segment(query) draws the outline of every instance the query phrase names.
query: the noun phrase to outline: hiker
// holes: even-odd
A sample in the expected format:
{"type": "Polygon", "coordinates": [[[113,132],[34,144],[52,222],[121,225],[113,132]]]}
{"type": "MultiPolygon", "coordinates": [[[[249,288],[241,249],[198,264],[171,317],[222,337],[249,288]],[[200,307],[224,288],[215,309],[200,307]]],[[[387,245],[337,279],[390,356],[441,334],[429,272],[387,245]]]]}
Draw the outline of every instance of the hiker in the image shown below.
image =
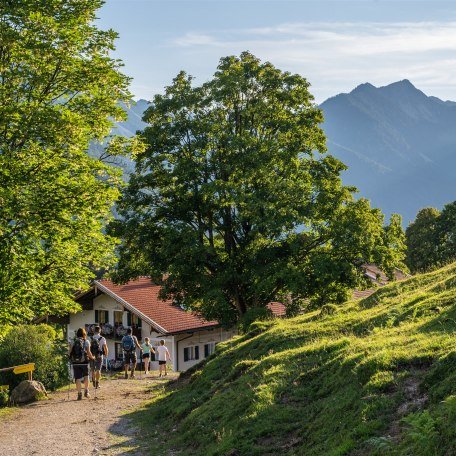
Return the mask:
{"type": "Polygon", "coordinates": [[[165,340],[161,339],[163,340],[160,340],[160,344],[156,349],[157,354],[158,352],[159,370],[159,377],[163,376],[162,375],[162,371],[164,370],[164,374],[166,377],[167,373],[167,369],[166,362],[168,359],[171,363],[171,358],[168,349],[165,345],[165,340]]]}
{"type": "Polygon", "coordinates": [[[150,356],[151,353],[155,355],[155,352],[150,343],[150,338],[146,337],[143,344],[141,345],[142,349],[142,357],[144,364],[145,375],[147,375],[149,370],[150,356]]]}
{"type": "Polygon", "coordinates": [[[140,346],[136,337],[132,335],[132,328],[127,328],[127,334],[122,338],[121,343],[124,355],[124,359],[125,379],[128,379],[128,369],[131,362],[132,368],[130,378],[135,378],[135,371],[137,362],[136,351],[137,347],[140,351],[142,346],[140,346]]]}
{"type": "Polygon", "coordinates": [[[90,350],[95,359],[90,362],[92,378],[92,382],[95,389],[98,389],[101,376],[101,370],[103,363],[103,357],[107,357],[108,353],[108,348],[106,340],[101,334],[101,328],[97,325],[94,329],[94,335],[91,340],[90,346],[90,350]]]}
{"type": "Polygon", "coordinates": [[[76,338],[71,346],[69,354],[73,369],[77,392],[77,400],[82,400],[81,382],[83,379],[84,385],[84,395],[87,399],[90,397],[89,390],[89,375],[88,370],[89,360],[94,360],[95,358],[92,354],[90,348],[90,344],[87,338],[86,332],[84,328],[79,328],[76,334],[76,338]]]}

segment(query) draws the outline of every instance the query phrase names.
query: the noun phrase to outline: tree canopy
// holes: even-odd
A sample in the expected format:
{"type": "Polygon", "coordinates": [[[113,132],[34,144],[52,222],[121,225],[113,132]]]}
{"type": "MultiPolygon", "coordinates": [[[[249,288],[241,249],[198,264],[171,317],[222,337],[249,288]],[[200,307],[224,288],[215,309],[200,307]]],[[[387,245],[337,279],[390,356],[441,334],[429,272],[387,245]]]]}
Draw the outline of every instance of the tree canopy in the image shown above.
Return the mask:
{"type": "Polygon", "coordinates": [[[412,272],[422,272],[443,265],[456,259],[456,201],[444,206],[441,212],[438,209],[429,207],[421,209],[418,213],[414,221],[407,227],[406,232],[407,256],[406,261],[408,266],[412,272]]]}
{"type": "Polygon", "coordinates": [[[324,120],[310,93],[308,81],[299,75],[281,71],[268,62],[263,63],[250,53],[245,52],[238,56],[223,57],[213,78],[200,86],[193,86],[192,77],[180,72],[163,95],[156,95],[144,118],[149,124],[142,136],[147,145],[145,151],[137,155],[137,168],[118,206],[124,220],[116,221],[112,227],[114,233],[121,237],[120,260],[116,279],[122,282],[146,273],[163,285],[163,296],[171,296],[184,307],[200,311],[207,316],[230,324],[250,308],[265,306],[271,301],[283,299],[289,306],[312,297],[322,302],[345,299],[347,289],[362,281],[363,262],[375,262],[390,273],[403,257],[403,235],[398,217],[394,217],[389,227],[383,227],[383,216],[378,209],[372,209],[366,199],[353,199],[353,189],[342,185],[339,174],[346,168],[339,160],[326,153],[325,135],[318,125],[324,120]]]}
{"type": "MultiPolygon", "coordinates": [[[[113,30],[101,31],[94,25],[95,11],[104,3],[99,0],[2,1],[0,8],[0,292],[0,323],[27,321],[36,316],[62,313],[76,306],[72,298],[74,291],[86,286],[96,268],[105,267],[114,261],[114,240],[103,234],[103,228],[110,217],[110,209],[118,194],[119,175],[97,158],[88,157],[87,150],[91,141],[102,141],[111,129],[113,119],[122,118],[124,114],[117,102],[129,100],[128,79],[119,70],[121,64],[109,56],[116,34],[113,30]]],[[[114,149],[119,150],[119,140],[114,149]]]]}

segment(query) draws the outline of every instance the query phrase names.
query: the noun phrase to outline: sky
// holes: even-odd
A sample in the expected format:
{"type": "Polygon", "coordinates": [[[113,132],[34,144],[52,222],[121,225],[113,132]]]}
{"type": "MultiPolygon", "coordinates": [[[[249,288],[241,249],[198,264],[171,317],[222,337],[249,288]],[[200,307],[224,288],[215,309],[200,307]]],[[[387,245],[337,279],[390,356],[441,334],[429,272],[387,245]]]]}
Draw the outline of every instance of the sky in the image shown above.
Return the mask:
{"type": "Polygon", "coordinates": [[[182,69],[196,78],[194,83],[200,85],[211,78],[221,57],[239,54],[246,50],[281,69],[304,76],[311,84],[310,90],[318,104],[340,92],[348,92],[361,83],[369,82],[378,87],[407,78],[424,93],[448,100],[456,100],[456,1],[408,0],[229,0],[106,0],[105,5],[98,12],[98,26],[104,29],[111,28],[119,33],[114,56],[124,62],[123,72],[132,78],[131,91],[136,99],[142,98],[150,100],[164,89],[182,69]]]}

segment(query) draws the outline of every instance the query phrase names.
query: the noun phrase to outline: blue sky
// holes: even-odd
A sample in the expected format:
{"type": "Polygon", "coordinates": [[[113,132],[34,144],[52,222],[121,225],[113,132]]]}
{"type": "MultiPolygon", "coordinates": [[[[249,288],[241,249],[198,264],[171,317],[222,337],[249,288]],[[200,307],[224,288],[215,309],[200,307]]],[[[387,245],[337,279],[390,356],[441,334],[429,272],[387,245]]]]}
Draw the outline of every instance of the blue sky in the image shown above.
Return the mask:
{"type": "Polygon", "coordinates": [[[456,1],[376,0],[335,0],[331,1],[283,0],[208,0],[204,1],[184,0],[106,0],[106,4],[98,13],[100,28],[112,28],[120,34],[115,55],[125,63],[124,72],[133,78],[131,90],[136,98],[151,99],[155,93],[161,93],[179,71],[183,70],[196,77],[196,85],[212,77],[220,57],[249,50],[262,60],[268,60],[280,69],[298,73],[307,78],[317,102],[321,102],[337,93],[349,91],[361,83],[368,82],[378,86],[406,78],[425,93],[445,99],[456,100],[456,1]]]}

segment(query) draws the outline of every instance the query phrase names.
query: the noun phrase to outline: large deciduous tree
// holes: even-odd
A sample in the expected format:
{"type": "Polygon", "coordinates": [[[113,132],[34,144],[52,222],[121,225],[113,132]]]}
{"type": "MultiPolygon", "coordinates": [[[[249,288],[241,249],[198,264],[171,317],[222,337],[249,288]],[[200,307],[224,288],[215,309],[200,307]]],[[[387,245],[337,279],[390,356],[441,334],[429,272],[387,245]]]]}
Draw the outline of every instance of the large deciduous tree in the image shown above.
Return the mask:
{"type": "Polygon", "coordinates": [[[324,120],[308,89],[309,83],[301,76],[281,71],[269,63],[262,63],[247,51],[239,57],[222,58],[213,79],[199,87],[192,86],[192,78],[181,72],[162,96],[158,94],[144,116],[149,125],[142,134],[148,149],[137,156],[137,168],[119,206],[124,219],[114,223],[113,231],[123,239],[117,280],[123,281],[146,273],[163,284],[163,296],[171,296],[187,308],[201,311],[207,317],[231,323],[252,307],[263,306],[276,299],[285,299],[289,304],[313,296],[324,302],[345,297],[347,288],[353,287],[362,278],[362,266],[365,261],[375,262],[389,271],[402,259],[403,238],[397,235],[397,218],[387,230],[383,226],[383,216],[364,199],[353,200],[353,189],[341,185],[340,174],[346,166],[325,152],[325,137],[318,125],[324,120]]]}
{"type": "Polygon", "coordinates": [[[118,194],[118,174],[98,159],[89,157],[87,151],[90,141],[102,141],[110,131],[112,120],[124,116],[117,102],[128,99],[128,79],[119,72],[120,63],[109,56],[116,35],[112,30],[101,31],[94,25],[95,11],[104,3],[99,0],[34,0],[14,1],[4,0],[0,6],[0,323],[26,321],[36,316],[62,313],[75,307],[72,297],[74,291],[86,286],[94,268],[105,266],[113,260],[114,240],[103,234],[103,228],[110,215],[110,209],[118,194]]]}

